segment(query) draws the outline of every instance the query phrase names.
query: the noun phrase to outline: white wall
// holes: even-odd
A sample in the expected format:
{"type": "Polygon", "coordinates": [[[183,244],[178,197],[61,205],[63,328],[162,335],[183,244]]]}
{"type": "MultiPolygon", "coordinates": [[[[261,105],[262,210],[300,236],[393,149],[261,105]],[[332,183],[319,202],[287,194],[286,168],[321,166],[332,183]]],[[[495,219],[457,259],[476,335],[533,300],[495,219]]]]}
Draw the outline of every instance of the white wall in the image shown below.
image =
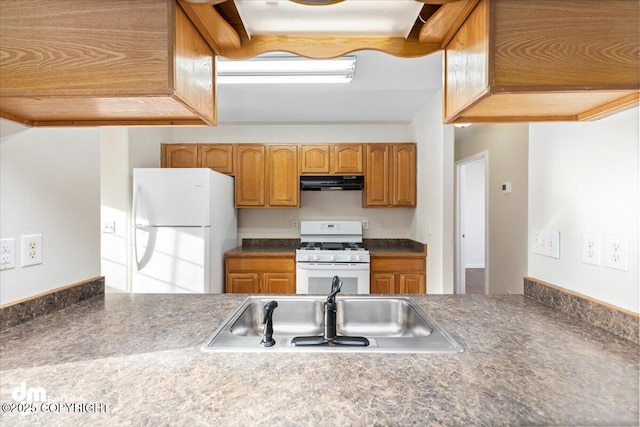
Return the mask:
{"type": "Polygon", "coordinates": [[[528,158],[529,132],[527,124],[485,124],[455,129],[455,160],[459,161],[485,151],[487,152],[488,186],[488,219],[487,234],[488,250],[486,254],[486,265],[488,276],[488,286],[490,294],[523,293],[523,278],[527,272],[527,236],[528,158]],[[506,194],[501,191],[502,182],[512,182],[512,192],[506,194]]]}
{"type": "Polygon", "coordinates": [[[129,151],[129,130],[125,127],[102,127],[100,131],[100,195],[101,223],[102,227],[101,244],[101,273],[105,278],[106,290],[110,292],[114,291],[127,292],[129,247],[128,240],[130,233],[129,214],[130,210],[129,151]],[[114,229],[108,229],[109,225],[114,229]]]}
{"type": "Polygon", "coordinates": [[[332,219],[355,220],[369,219],[369,230],[363,230],[363,238],[410,238],[409,231],[416,209],[404,208],[362,208],[362,191],[306,191],[301,193],[301,207],[297,209],[239,209],[239,238],[268,238],[272,237],[283,238],[300,238],[299,230],[293,229],[291,224],[295,220],[309,220],[332,219]]]}
{"type": "Polygon", "coordinates": [[[418,171],[417,206],[411,227],[410,236],[415,240],[428,244],[427,271],[427,293],[453,293],[454,286],[453,279],[454,251],[453,234],[453,165],[453,126],[442,124],[442,90],[432,93],[425,106],[412,121],[412,129],[414,138],[418,145],[417,165],[418,171]]]}
{"type": "Polygon", "coordinates": [[[17,253],[21,235],[32,234],[42,234],[43,264],[20,268],[20,256],[16,256],[16,268],[0,272],[0,304],[4,304],[64,286],[95,277],[100,275],[100,191],[99,130],[95,128],[43,128],[21,129],[3,119],[0,123],[2,134],[0,149],[0,237],[5,238],[16,238],[17,253]]]}
{"type": "Polygon", "coordinates": [[[464,213],[464,219],[463,232],[465,236],[464,241],[464,253],[465,268],[485,268],[485,160],[481,159],[469,163],[464,166],[464,201],[463,205],[464,213]]]}
{"type": "Polygon", "coordinates": [[[529,253],[527,275],[637,313],[639,306],[638,242],[639,214],[639,109],[635,108],[595,122],[532,124],[530,128],[529,156],[530,160],[529,191],[529,232],[535,229],[559,230],[561,234],[561,258],[557,259],[529,253]],[[615,270],[604,266],[604,251],[602,255],[603,266],[595,266],[581,262],[583,232],[602,236],[603,248],[607,235],[627,236],[629,240],[629,271],[615,270]]]}

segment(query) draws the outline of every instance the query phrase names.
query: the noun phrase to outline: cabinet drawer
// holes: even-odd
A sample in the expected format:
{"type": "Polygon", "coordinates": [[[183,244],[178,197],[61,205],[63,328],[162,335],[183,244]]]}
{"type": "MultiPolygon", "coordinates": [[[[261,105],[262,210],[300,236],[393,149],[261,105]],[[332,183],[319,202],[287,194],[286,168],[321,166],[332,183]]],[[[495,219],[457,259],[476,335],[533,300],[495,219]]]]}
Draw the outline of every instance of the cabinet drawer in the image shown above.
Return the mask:
{"type": "Polygon", "coordinates": [[[426,268],[426,259],[422,258],[414,258],[416,259],[408,258],[403,259],[401,258],[385,258],[379,259],[371,258],[371,271],[380,272],[398,272],[419,271],[424,272],[426,268]]]}
{"type": "Polygon", "coordinates": [[[257,272],[274,271],[295,272],[295,258],[258,258],[242,257],[240,258],[227,258],[227,270],[229,273],[243,271],[255,271],[257,272]]]}

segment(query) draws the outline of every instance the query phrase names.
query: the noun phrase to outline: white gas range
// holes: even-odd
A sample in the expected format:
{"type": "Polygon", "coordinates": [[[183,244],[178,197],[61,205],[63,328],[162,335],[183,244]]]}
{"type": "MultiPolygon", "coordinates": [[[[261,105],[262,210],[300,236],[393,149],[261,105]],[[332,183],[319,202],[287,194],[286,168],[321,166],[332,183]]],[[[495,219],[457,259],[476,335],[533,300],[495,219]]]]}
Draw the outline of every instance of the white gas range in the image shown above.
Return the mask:
{"type": "Polygon", "coordinates": [[[301,243],[296,252],[296,288],[298,294],[328,294],[331,290],[331,283],[333,276],[338,275],[343,281],[342,294],[370,294],[370,261],[369,252],[362,243],[362,223],[358,221],[328,221],[301,221],[300,225],[301,237],[301,243]]]}

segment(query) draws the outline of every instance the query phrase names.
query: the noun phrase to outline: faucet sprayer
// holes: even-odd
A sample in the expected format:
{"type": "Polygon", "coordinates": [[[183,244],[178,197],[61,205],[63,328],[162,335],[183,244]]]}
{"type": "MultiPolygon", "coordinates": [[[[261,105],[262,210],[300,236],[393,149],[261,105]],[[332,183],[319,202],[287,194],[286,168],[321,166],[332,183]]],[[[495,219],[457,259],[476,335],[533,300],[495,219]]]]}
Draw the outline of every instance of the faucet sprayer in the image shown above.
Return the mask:
{"type": "Polygon", "coordinates": [[[278,303],[276,301],[272,301],[264,305],[264,311],[263,322],[264,326],[263,333],[263,338],[261,341],[261,345],[265,347],[269,347],[274,346],[276,342],[273,338],[273,322],[272,318],[275,308],[278,307],[278,303]]]}

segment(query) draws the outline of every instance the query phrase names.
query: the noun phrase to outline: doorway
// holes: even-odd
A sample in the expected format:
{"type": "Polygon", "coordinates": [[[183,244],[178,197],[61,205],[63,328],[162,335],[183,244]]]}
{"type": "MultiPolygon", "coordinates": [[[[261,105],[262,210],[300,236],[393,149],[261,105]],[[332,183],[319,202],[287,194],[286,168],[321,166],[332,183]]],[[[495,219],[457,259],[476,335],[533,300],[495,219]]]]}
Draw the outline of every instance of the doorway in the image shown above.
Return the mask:
{"type": "Polygon", "coordinates": [[[484,151],[456,162],[456,288],[456,294],[488,294],[488,235],[487,231],[488,193],[487,189],[488,175],[488,152],[484,151]]]}

